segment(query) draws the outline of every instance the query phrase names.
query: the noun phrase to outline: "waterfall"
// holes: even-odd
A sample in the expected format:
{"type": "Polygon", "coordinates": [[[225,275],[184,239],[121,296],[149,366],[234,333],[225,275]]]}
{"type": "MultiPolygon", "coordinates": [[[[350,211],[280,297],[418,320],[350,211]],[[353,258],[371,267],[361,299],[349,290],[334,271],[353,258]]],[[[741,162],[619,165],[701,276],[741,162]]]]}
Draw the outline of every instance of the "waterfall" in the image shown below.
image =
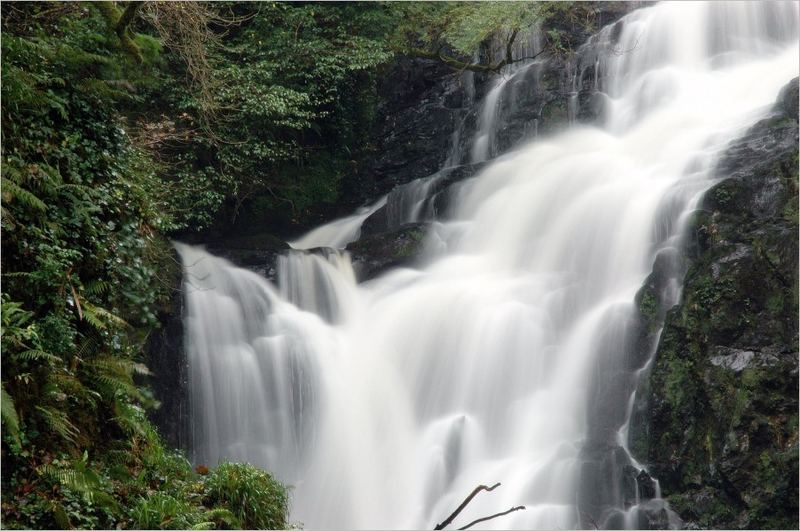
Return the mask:
{"type": "MultiPolygon", "coordinates": [[[[194,247],[177,245],[185,267],[186,345],[190,368],[194,461],[214,466],[221,459],[243,460],[264,467],[292,486],[292,519],[312,528],[434,528],[476,485],[502,482],[501,488],[478,496],[459,517],[460,524],[521,504],[527,508],[484,526],[526,529],[589,527],[582,511],[598,509],[591,520],[602,527],[639,526],[640,494],[627,498],[617,476],[591,476],[592,458],[644,468],[627,454],[627,423],[636,382],[653,352],[631,352],[634,298],[656,261],[678,262],[687,219],[706,189],[718,179],[714,163],[727,144],[768,112],[780,88],[798,72],[798,3],[660,3],[631,12],[613,28],[604,28],[581,50],[575,64],[576,88],[583,76],[606,94],[604,120],[598,128],[576,125],[557,135],[537,139],[493,160],[462,188],[451,219],[440,221],[443,235],[424,268],[395,270],[367,283],[357,284],[346,252],[291,252],[279,262],[278,286],[194,247]]],[[[291,244],[295,249],[340,248],[358,237],[361,222],[385,200],[352,216],[317,229],[291,244]]],[[[502,78],[484,99],[480,136],[473,139],[473,159],[490,158],[494,107],[511,75],[502,78]]],[[[679,265],[663,288],[672,302],[680,296],[679,265]]],[[[420,216],[416,201],[407,211],[420,216]]]]}
{"type": "Polygon", "coordinates": [[[341,218],[321,226],[309,232],[300,238],[289,243],[293,249],[310,249],[319,247],[342,248],[359,237],[362,223],[371,215],[386,204],[387,197],[386,195],[372,205],[361,208],[355,214],[341,218]]]}

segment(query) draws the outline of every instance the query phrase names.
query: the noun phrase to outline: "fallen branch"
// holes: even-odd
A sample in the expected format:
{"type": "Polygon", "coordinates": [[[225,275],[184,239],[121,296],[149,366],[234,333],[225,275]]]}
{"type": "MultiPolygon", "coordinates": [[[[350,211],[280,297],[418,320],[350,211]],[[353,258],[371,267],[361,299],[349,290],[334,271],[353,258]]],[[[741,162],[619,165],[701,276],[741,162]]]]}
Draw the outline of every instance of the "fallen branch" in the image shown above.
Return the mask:
{"type": "Polygon", "coordinates": [[[525,510],[525,506],[517,506],[503,512],[497,513],[493,515],[477,519],[463,527],[459,528],[459,531],[462,531],[468,529],[474,525],[478,523],[493,519],[513,512],[521,510],[525,510]]]}
{"type": "MultiPolygon", "coordinates": [[[[500,486],[499,482],[489,487],[485,485],[480,485],[473,490],[450,516],[442,522],[436,525],[435,530],[441,530],[447,527],[463,510],[480,491],[491,491],[500,486]]],[[[464,526],[459,528],[459,531],[468,529],[476,524],[506,515],[513,512],[526,509],[524,506],[518,506],[499,513],[477,519],[464,526]]]]}
{"type": "Polygon", "coordinates": [[[449,517],[435,527],[434,529],[438,531],[443,529],[451,523],[463,510],[480,491],[491,491],[500,486],[499,482],[489,487],[484,485],[480,485],[473,490],[458,507],[449,517]]]}

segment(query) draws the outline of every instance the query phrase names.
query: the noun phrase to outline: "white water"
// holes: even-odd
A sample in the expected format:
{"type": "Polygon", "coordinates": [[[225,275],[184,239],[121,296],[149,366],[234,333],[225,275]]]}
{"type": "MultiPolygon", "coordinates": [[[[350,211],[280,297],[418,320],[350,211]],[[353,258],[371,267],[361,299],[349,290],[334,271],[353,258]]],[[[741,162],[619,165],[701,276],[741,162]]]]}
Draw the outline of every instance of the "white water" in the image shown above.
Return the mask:
{"type": "MultiPolygon", "coordinates": [[[[347,255],[291,253],[279,266],[280,287],[196,248],[178,246],[186,266],[186,331],[194,416],[194,460],[212,465],[222,458],[245,460],[267,468],[294,486],[292,518],[311,528],[433,528],[478,484],[504,483],[494,492],[480,494],[455,523],[459,524],[518,505],[527,507],[485,527],[569,529],[579,525],[577,498],[582,448],[587,436],[589,385],[603,340],[620,326],[659,249],[678,244],[686,215],[715,177],[712,172],[717,153],[769,109],[780,88],[798,72],[798,4],[663,3],[628,15],[617,47],[628,52],[602,54],[610,106],[604,128],[578,128],[522,147],[489,165],[463,192],[453,220],[442,225],[446,247],[424,270],[401,269],[357,286],[347,255]]],[[[341,247],[356,238],[366,211],[311,232],[291,245],[296,248],[341,247]]]]}
{"type": "Polygon", "coordinates": [[[306,250],[320,247],[343,248],[349,243],[358,239],[362,223],[373,213],[386,204],[386,196],[371,205],[360,209],[353,215],[344,217],[316,228],[296,240],[289,242],[291,247],[295,249],[306,250]]]}

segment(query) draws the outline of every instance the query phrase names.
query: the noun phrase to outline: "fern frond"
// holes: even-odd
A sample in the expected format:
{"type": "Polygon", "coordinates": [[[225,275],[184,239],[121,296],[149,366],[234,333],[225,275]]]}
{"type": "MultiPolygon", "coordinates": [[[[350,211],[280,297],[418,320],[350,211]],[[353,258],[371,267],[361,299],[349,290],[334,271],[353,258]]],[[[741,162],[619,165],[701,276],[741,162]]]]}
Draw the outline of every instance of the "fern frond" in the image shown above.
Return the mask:
{"type": "Polygon", "coordinates": [[[115,501],[108,493],[103,491],[103,485],[98,475],[85,464],[86,453],[83,461],[72,461],[70,468],[55,466],[51,464],[43,464],[37,470],[41,475],[49,478],[63,487],[82,494],[86,501],[100,505],[109,506],[117,505],[115,501]]]}
{"type": "Polygon", "coordinates": [[[0,411],[2,419],[2,422],[8,430],[15,438],[19,443],[19,419],[13,399],[6,390],[4,383],[0,392],[0,411]]]}
{"type": "Polygon", "coordinates": [[[0,179],[0,187],[2,190],[2,202],[8,204],[12,202],[16,199],[20,204],[31,209],[43,212],[47,210],[47,205],[39,198],[34,194],[7,178],[0,179]]]}
{"type": "Polygon", "coordinates": [[[130,375],[134,374],[147,375],[151,374],[146,365],[124,358],[106,355],[87,361],[86,365],[96,370],[102,371],[106,373],[120,375],[130,375]]]}
{"type": "Polygon", "coordinates": [[[138,406],[130,403],[123,399],[118,399],[114,402],[115,421],[127,432],[144,436],[148,433],[149,425],[144,414],[144,410],[138,406]]]}
{"type": "Polygon", "coordinates": [[[56,362],[62,360],[57,356],[42,350],[38,349],[29,349],[22,352],[13,354],[10,356],[14,359],[21,360],[44,360],[56,362]]]}
{"type": "Polygon", "coordinates": [[[128,396],[136,397],[140,394],[138,389],[133,383],[115,375],[112,375],[100,373],[101,374],[94,374],[90,377],[94,380],[95,384],[102,388],[101,391],[108,396],[112,397],[118,392],[128,396]]]}
{"type": "Polygon", "coordinates": [[[73,443],[78,435],[78,430],[70,421],[66,412],[57,409],[51,406],[35,406],[35,408],[50,429],[66,440],[73,443]]]}
{"type": "Polygon", "coordinates": [[[115,315],[111,312],[101,307],[84,300],[83,303],[84,317],[92,326],[99,330],[105,330],[110,324],[121,328],[126,328],[130,326],[125,320],[115,315]]]}
{"type": "Polygon", "coordinates": [[[38,174],[46,176],[46,178],[36,180],[36,184],[48,195],[55,193],[59,187],[63,185],[63,178],[58,168],[45,163],[39,163],[38,166],[39,170],[38,174]]]}
{"type": "Polygon", "coordinates": [[[110,283],[101,279],[97,279],[88,283],[83,287],[83,291],[88,295],[92,297],[97,297],[102,295],[108,292],[110,288],[110,283]]]}
{"type": "Polygon", "coordinates": [[[223,522],[228,529],[241,529],[242,525],[239,519],[230,510],[222,508],[215,508],[207,511],[203,514],[203,518],[214,521],[223,522]]]}
{"type": "Polygon", "coordinates": [[[72,529],[73,527],[64,508],[60,503],[54,502],[52,509],[54,518],[56,522],[61,529],[72,529]]]}
{"type": "Polygon", "coordinates": [[[84,359],[87,357],[86,354],[96,350],[97,352],[100,342],[97,337],[93,334],[94,335],[81,335],[81,344],[76,355],[80,359],[84,359]]]}

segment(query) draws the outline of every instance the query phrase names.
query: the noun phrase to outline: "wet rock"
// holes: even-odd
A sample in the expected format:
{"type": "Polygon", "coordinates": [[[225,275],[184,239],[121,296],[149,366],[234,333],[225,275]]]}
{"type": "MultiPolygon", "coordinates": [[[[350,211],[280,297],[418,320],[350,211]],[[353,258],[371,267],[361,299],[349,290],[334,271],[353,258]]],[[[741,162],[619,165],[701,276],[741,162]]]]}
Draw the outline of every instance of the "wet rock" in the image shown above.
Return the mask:
{"type": "Polygon", "coordinates": [[[180,259],[175,251],[171,250],[172,260],[168,261],[160,276],[170,287],[171,295],[165,305],[157,310],[160,327],[151,332],[145,347],[147,362],[151,375],[147,378],[147,382],[161,406],[150,412],[150,417],[164,440],[170,447],[188,450],[190,442],[188,384],[188,369],[183,348],[183,313],[182,270],[180,266],[180,259]]]}
{"type": "Polygon", "coordinates": [[[785,116],[798,120],[799,116],[798,101],[800,98],[800,92],[798,82],[799,77],[795,79],[784,87],[779,95],[776,107],[783,112],[785,116]]]}
{"type": "Polygon", "coordinates": [[[450,199],[455,188],[466,180],[478,173],[488,163],[476,163],[456,166],[443,169],[431,175],[395,188],[387,197],[387,204],[377,210],[364,221],[361,228],[361,237],[376,234],[397,228],[405,223],[431,220],[444,218],[450,206],[450,199]],[[420,201],[419,211],[421,215],[419,219],[415,220],[404,219],[401,204],[420,201]],[[420,192],[414,188],[423,181],[429,181],[430,185],[424,188],[424,196],[420,197],[414,194],[420,192]]]}
{"type": "Polygon", "coordinates": [[[656,483],[648,473],[646,470],[640,470],[636,477],[636,482],[640,499],[644,500],[653,499],[656,495],[656,483]]]}
{"type": "Polygon", "coordinates": [[[256,234],[226,239],[212,240],[204,243],[208,250],[213,254],[227,259],[238,266],[255,272],[274,282],[277,274],[277,257],[291,248],[287,243],[269,233],[256,234]]]}
{"type": "Polygon", "coordinates": [[[428,60],[399,57],[379,83],[378,90],[381,100],[378,109],[377,127],[374,133],[377,143],[374,156],[367,162],[364,172],[374,184],[374,189],[360,198],[364,200],[386,193],[395,186],[434,173],[442,167],[450,148],[452,134],[459,125],[465,106],[469,105],[464,82],[458,74],[444,64],[428,60]]]}
{"type": "Polygon", "coordinates": [[[396,229],[368,236],[348,245],[346,249],[350,254],[359,281],[369,280],[392,268],[410,265],[418,258],[423,249],[427,227],[426,223],[414,223],[404,225],[396,229]]]}
{"type": "Polygon", "coordinates": [[[685,257],[689,264],[681,303],[667,313],[654,364],[645,385],[638,392],[630,432],[630,444],[637,460],[647,463],[650,471],[660,482],[663,494],[689,528],[795,528],[798,514],[798,216],[797,212],[798,170],[797,79],[783,89],[773,113],[728,147],[716,170],[723,180],[707,193],[700,211],[692,221],[691,241],[685,257]]]}

